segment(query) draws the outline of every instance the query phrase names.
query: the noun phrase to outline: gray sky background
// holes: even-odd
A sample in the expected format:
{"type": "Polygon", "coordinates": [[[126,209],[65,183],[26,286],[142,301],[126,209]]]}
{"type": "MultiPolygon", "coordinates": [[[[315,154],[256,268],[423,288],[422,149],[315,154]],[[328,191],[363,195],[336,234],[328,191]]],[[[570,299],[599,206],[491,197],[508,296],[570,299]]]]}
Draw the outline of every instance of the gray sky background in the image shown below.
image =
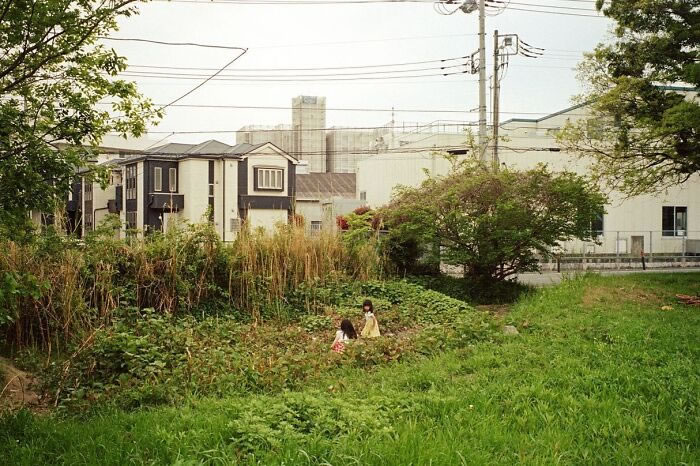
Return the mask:
{"type": "MultiPolygon", "coordinates": [[[[431,3],[404,3],[337,5],[252,5],[155,1],[140,6],[141,15],[123,20],[115,37],[148,39],[177,42],[190,42],[245,47],[250,50],[227,70],[270,68],[305,68],[386,64],[450,58],[471,54],[478,48],[478,13],[466,15],[459,11],[449,17],[436,13],[431,3]]],[[[493,30],[498,29],[500,33],[516,33],[529,44],[546,49],[544,58],[512,57],[501,90],[501,120],[516,116],[533,117],[518,112],[551,113],[565,108],[580,89],[574,68],[582,54],[609,37],[612,22],[603,18],[570,16],[511,10],[505,10],[501,15],[487,17],[487,73],[491,75],[493,30]]],[[[463,74],[457,76],[361,81],[309,82],[210,82],[179,103],[184,104],[265,106],[290,107],[292,97],[300,94],[326,96],[328,107],[470,110],[478,107],[478,75],[463,74]]],[[[199,142],[212,138],[231,143],[235,141],[234,131],[243,125],[290,123],[292,110],[184,108],[168,108],[165,118],[153,131],[229,131],[225,133],[174,135],[167,142],[199,142]]],[[[104,41],[127,58],[130,65],[219,68],[236,56],[236,51],[170,46],[130,42],[104,41]]],[[[167,103],[198,84],[199,80],[137,78],[141,91],[158,103],[167,103]]],[[[391,120],[391,113],[333,111],[327,111],[327,126],[379,126],[391,120]]],[[[591,11],[559,10],[585,14],[595,14],[593,2],[585,0],[520,0],[510,7],[536,9],[523,3],[583,8],[591,11]]],[[[396,120],[428,122],[440,119],[477,121],[477,114],[397,113],[396,120]]],[[[408,66],[400,69],[436,66],[429,64],[408,66]]],[[[157,140],[166,135],[153,133],[148,137],[157,140]]],[[[271,74],[268,72],[238,72],[249,74],[271,74]]],[[[310,71],[307,73],[330,73],[334,71],[310,71]]],[[[406,74],[429,74],[431,70],[406,74]]]]}

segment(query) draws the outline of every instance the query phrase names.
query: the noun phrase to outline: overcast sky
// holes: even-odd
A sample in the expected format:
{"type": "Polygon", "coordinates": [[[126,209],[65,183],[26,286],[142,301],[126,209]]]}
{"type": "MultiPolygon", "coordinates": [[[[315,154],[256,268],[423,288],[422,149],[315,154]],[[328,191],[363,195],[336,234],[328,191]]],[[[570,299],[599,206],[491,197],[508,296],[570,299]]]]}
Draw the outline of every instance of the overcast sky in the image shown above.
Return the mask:
{"type": "MultiPolygon", "coordinates": [[[[250,50],[227,69],[227,73],[253,74],[348,73],[356,70],[287,72],[239,71],[247,69],[336,67],[392,64],[459,57],[476,52],[478,45],[478,14],[457,12],[449,16],[439,15],[430,3],[384,3],[341,5],[247,5],[211,2],[202,3],[154,1],[140,6],[141,15],[123,20],[115,37],[212,44],[243,47],[250,50]]],[[[515,10],[511,8],[546,9],[531,4],[578,8],[591,11],[547,9],[578,14],[596,14],[591,0],[516,0],[500,15],[487,17],[487,73],[491,74],[493,65],[492,46],[494,28],[501,33],[516,33],[530,45],[545,48],[545,58],[512,57],[501,90],[501,119],[529,116],[517,112],[551,113],[565,108],[580,88],[573,68],[583,53],[609,37],[611,22],[605,18],[558,15],[515,10]]],[[[313,82],[211,81],[180,102],[187,104],[290,107],[293,95],[325,95],[328,108],[372,108],[470,110],[478,107],[478,75],[462,74],[454,76],[437,76],[384,80],[313,82]]],[[[228,131],[223,133],[176,135],[167,138],[169,142],[199,142],[212,138],[231,143],[235,141],[234,131],[243,125],[290,123],[292,110],[226,109],[171,107],[155,131],[228,131]]],[[[131,42],[104,41],[134,65],[220,68],[239,53],[231,50],[168,46],[131,42]]],[[[170,102],[198,84],[199,80],[176,80],[160,78],[137,78],[142,92],[158,103],[170,102]]],[[[391,112],[353,112],[328,110],[327,126],[376,126],[391,121],[391,112]]],[[[439,120],[477,121],[477,114],[404,113],[396,111],[396,120],[429,122],[439,120]]],[[[206,73],[202,71],[150,69],[157,72],[206,73]]],[[[417,69],[437,66],[426,64],[400,67],[391,69],[417,69]]],[[[437,71],[427,70],[404,74],[433,74],[437,71]]],[[[148,137],[157,140],[166,135],[153,133],[148,137]]]]}

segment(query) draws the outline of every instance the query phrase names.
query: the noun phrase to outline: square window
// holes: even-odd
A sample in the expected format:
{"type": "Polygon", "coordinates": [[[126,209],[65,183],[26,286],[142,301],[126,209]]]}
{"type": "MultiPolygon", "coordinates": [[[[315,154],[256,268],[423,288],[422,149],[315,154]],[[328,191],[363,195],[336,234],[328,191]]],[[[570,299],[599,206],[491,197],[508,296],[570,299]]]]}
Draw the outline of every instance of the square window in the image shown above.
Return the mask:
{"type": "Polygon", "coordinates": [[[685,236],[687,229],[687,206],[662,206],[662,236],[685,236]]]}

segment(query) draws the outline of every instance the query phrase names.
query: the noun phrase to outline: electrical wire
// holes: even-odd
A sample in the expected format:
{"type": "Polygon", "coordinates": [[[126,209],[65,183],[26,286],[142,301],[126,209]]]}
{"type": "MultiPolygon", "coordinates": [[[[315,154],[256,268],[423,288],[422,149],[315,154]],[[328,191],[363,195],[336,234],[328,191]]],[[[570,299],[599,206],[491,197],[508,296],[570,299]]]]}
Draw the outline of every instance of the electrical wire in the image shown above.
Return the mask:
{"type": "MultiPolygon", "coordinates": [[[[430,74],[408,75],[386,76],[333,77],[325,78],[310,78],[312,79],[296,78],[287,79],[281,78],[259,78],[254,76],[233,78],[229,77],[212,77],[207,80],[218,81],[242,81],[265,82],[304,82],[327,81],[343,81],[366,80],[403,79],[421,78],[425,77],[446,76],[460,75],[468,73],[468,71],[460,71],[456,72],[430,74]]],[[[176,76],[159,76],[135,74],[129,72],[119,73],[119,76],[126,77],[184,80],[200,79],[196,77],[176,76]]],[[[476,82],[476,80],[469,80],[463,82],[476,82]]]]}
{"type": "Polygon", "coordinates": [[[217,71],[205,79],[200,83],[191,89],[164,106],[160,107],[160,111],[176,103],[190,95],[197,90],[203,86],[208,82],[214,79],[229,66],[243,56],[248,50],[244,48],[238,48],[241,52],[241,53],[228,62],[222,67],[217,71]]]}
{"type": "MultiPolygon", "coordinates": [[[[559,11],[548,11],[542,10],[530,9],[515,7],[509,7],[510,10],[520,11],[534,13],[538,13],[551,14],[571,16],[584,17],[606,19],[606,16],[594,15],[589,15],[577,13],[571,13],[559,11]]],[[[487,7],[494,8],[493,6],[487,4],[487,7]]]]}
{"type": "MultiPolygon", "coordinates": [[[[268,71],[272,72],[281,71],[309,71],[330,70],[359,69],[389,67],[394,67],[423,64],[436,63],[441,63],[465,59],[469,59],[469,56],[439,59],[387,64],[365,65],[339,66],[329,67],[293,68],[236,68],[235,71],[254,72],[263,72],[268,71]]],[[[151,65],[131,65],[130,63],[129,68],[167,69],[182,70],[205,71],[214,71],[214,68],[186,67],[161,66],[151,65]]]]}
{"type": "Polygon", "coordinates": [[[514,5],[526,6],[543,8],[556,9],[572,10],[579,11],[584,11],[591,12],[593,9],[585,8],[573,7],[556,5],[552,5],[531,3],[527,3],[512,1],[505,2],[501,0],[486,0],[487,3],[495,3],[506,4],[506,3],[514,5]]]}
{"type": "MultiPolygon", "coordinates": [[[[270,77],[293,78],[300,77],[304,78],[309,77],[325,77],[348,76],[376,75],[379,74],[395,74],[399,76],[404,73],[427,71],[445,70],[464,67],[468,65],[467,63],[459,63],[459,64],[436,67],[415,68],[394,70],[362,71],[357,72],[339,73],[305,74],[278,74],[280,75],[270,74],[253,75],[243,74],[219,74],[220,78],[230,77],[233,78],[263,78],[270,77]]],[[[151,77],[158,77],[160,76],[168,78],[175,77],[202,77],[207,75],[188,73],[166,72],[153,71],[125,71],[131,75],[141,75],[151,77]]],[[[237,69],[232,71],[241,71],[237,69]]]]}

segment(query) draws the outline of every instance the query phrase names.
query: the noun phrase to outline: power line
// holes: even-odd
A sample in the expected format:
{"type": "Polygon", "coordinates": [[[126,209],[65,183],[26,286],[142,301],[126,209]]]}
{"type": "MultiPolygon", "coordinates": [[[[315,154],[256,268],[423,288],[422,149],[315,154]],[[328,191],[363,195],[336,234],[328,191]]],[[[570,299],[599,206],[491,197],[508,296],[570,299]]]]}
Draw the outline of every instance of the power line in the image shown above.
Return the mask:
{"type": "MultiPolygon", "coordinates": [[[[589,15],[576,13],[572,13],[556,11],[549,11],[533,9],[529,9],[514,7],[508,7],[508,9],[513,10],[526,12],[537,13],[553,14],[571,16],[585,17],[606,19],[606,16],[594,15],[589,15]]],[[[487,5],[491,8],[496,8],[495,6],[487,5]]],[[[488,0],[486,1],[490,2],[493,0],[488,0]]]]}
{"type": "Polygon", "coordinates": [[[497,3],[505,5],[515,5],[537,7],[555,9],[575,10],[580,11],[586,11],[590,12],[593,10],[589,8],[569,7],[567,6],[553,5],[542,4],[528,3],[523,3],[515,1],[511,1],[505,2],[501,0],[487,0],[488,3],[497,3]]]}
{"type": "Polygon", "coordinates": [[[206,48],[233,50],[243,50],[243,48],[235,46],[228,46],[220,45],[185,42],[171,42],[147,39],[139,38],[127,38],[115,37],[99,36],[98,39],[114,41],[136,42],[147,43],[158,45],[175,46],[182,46],[206,48]]]}
{"type": "MultiPolygon", "coordinates": [[[[478,110],[438,109],[410,109],[388,108],[363,108],[341,107],[326,107],[326,111],[370,112],[375,112],[388,113],[392,112],[399,113],[442,113],[471,114],[478,113],[478,110]]],[[[294,107],[284,106],[265,106],[243,105],[203,104],[178,104],[170,106],[174,108],[196,108],[219,109],[244,109],[267,110],[292,110],[294,107]]],[[[546,116],[556,112],[539,112],[507,111],[499,110],[499,113],[518,115],[541,115],[546,116]]],[[[578,116],[586,116],[589,114],[577,113],[567,113],[567,115],[578,116]]],[[[114,102],[99,102],[100,105],[112,105],[114,102]]],[[[532,128],[530,127],[522,126],[516,128],[532,128]]],[[[331,127],[327,129],[339,129],[331,127]]]]}
{"type": "MultiPolygon", "coordinates": [[[[273,77],[288,78],[325,77],[348,76],[376,75],[379,74],[395,74],[400,77],[403,73],[443,70],[469,66],[465,63],[435,67],[414,68],[393,70],[357,71],[359,72],[337,73],[305,74],[282,74],[278,75],[272,74],[256,74],[252,75],[244,74],[220,74],[218,78],[260,78],[273,77]]],[[[152,77],[162,77],[166,78],[183,77],[202,77],[207,75],[188,73],[169,72],[149,71],[126,71],[130,76],[134,75],[152,77]]]]}
{"type": "MultiPolygon", "coordinates": [[[[375,76],[343,77],[313,78],[309,79],[297,78],[286,79],[282,78],[262,78],[254,76],[232,78],[234,77],[212,77],[211,80],[216,81],[243,81],[266,82],[297,82],[320,81],[343,81],[366,80],[401,79],[460,75],[468,73],[468,70],[456,72],[430,74],[408,75],[386,76],[375,76]]],[[[175,80],[186,80],[199,79],[198,77],[176,76],[164,76],[141,74],[135,74],[131,72],[119,73],[119,76],[141,78],[155,78],[175,80]]],[[[473,79],[466,82],[475,82],[473,79]]]]}
{"type": "MultiPolygon", "coordinates": [[[[387,64],[365,65],[342,66],[326,67],[294,68],[236,68],[236,71],[248,72],[283,71],[307,71],[330,70],[357,69],[406,66],[411,65],[434,63],[441,63],[470,58],[467,55],[460,57],[449,58],[387,64]]],[[[212,71],[216,69],[212,68],[192,67],[159,66],[152,65],[128,65],[129,68],[167,69],[180,70],[205,71],[212,71]]]]}
{"type": "Polygon", "coordinates": [[[214,79],[229,66],[243,56],[247,51],[247,49],[237,47],[238,50],[240,50],[240,54],[235,57],[214,73],[205,79],[200,83],[191,89],[175,99],[169,103],[161,107],[160,110],[162,110],[174,104],[188,96],[203,86],[209,81],[214,79]]]}
{"type": "MultiPolygon", "coordinates": [[[[144,133],[153,134],[197,134],[234,133],[238,131],[263,133],[268,132],[301,132],[330,131],[348,131],[371,130],[377,130],[381,129],[390,131],[393,129],[396,133],[398,128],[394,128],[384,125],[382,126],[343,127],[310,128],[302,129],[268,129],[246,130],[237,129],[217,130],[208,130],[160,131],[148,130],[144,133]]],[[[418,129],[432,126],[455,127],[461,127],[472,126],[475,122],[466,121],[464,122],[453,122],[439,123],[435,122],[431,123],[412,125],[404,129],[414,128],[414,132],[418,129]]],[[[435,134],[446,134],[444,133],[433,133],[435,134]]]]}

